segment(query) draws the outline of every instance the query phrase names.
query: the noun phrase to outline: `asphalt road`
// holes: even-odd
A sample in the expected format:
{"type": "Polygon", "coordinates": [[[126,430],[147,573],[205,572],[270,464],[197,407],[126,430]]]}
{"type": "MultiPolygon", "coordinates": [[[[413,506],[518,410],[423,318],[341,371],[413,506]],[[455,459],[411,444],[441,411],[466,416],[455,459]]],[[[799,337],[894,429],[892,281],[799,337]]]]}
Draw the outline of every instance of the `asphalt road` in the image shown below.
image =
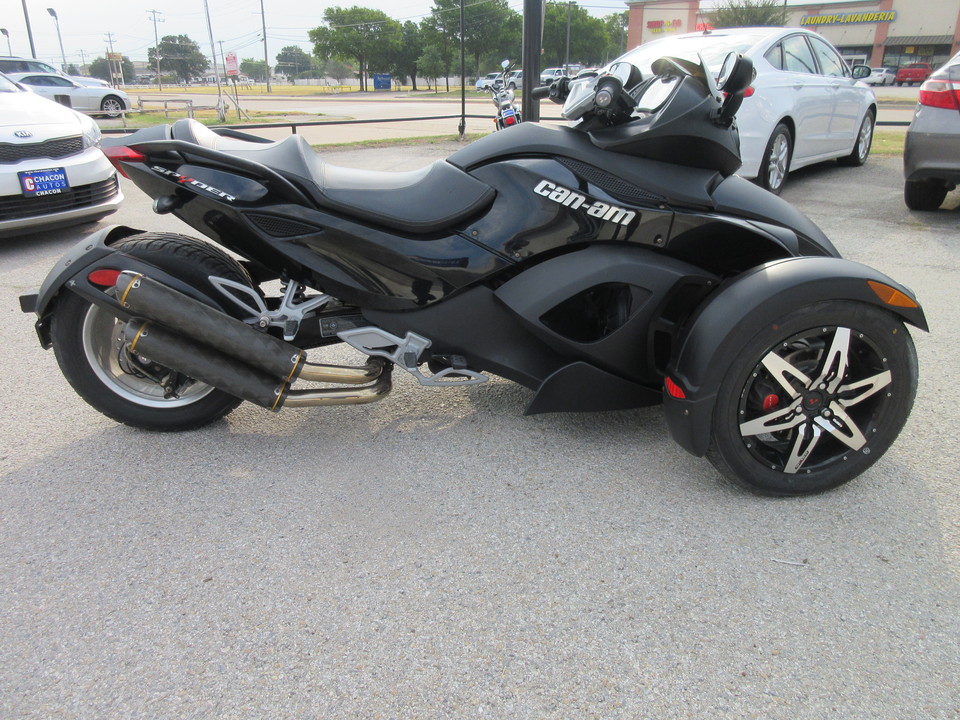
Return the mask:
{"type": "MultiPolygon", "coordinates": [[[[861,170],[828,165],[797,173],[785,195],[819,223],[848,257],[870,263],[918,290],[933,332],[915,333],[922,377],[914,414],[893,449],[857,481],[822,496],[782,501],[753,497],[724,484],[706,461],[687,455],[669,440],[659,410],[522,417],[530,393],[499,379],[478,388],[424,389],[400,372],[392,396],[369,406],[286,410],[276,416],[248,405],[207,429],[175,435],[145,433],[117,425],[83,404],[60,375],[53,354],[41,350],[15,296],[38,285],[52,263],[91,227],[0,241],[0,395],[4,420],[0,456],[0,718],[314,718],[695,719],[960,718],[960,505],[956,490],[960,393],[957,193],[946,211],[912,214],[902,204],[899,161],[873,159],[861,170]]],[[[452,150],[446,146],[331,154],[334,163],[406,168],[452,150]]],[[[112,221],[175,230],[176,220],[151,216],[145,199],[127,185],[128,199],[112,221]]]]}

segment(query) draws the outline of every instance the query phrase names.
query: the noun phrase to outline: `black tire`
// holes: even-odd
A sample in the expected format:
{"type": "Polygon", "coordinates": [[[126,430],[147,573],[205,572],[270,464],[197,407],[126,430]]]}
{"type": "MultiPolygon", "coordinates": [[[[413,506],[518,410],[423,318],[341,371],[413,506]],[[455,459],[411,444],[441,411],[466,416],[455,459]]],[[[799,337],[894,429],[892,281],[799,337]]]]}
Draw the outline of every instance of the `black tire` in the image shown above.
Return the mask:
{"type": "Polygon", "coordinates": [[[948,192],[946,185],[940,180],[929,179],[916,181],[906,181],[904,187],[904,201],[909,209],[921,211],[933,211],[938,209],[943,202],[948,192]]]}
{"type": "Polygon", "coordinates": [[[918,368],[915,347],[904,325],[893,315],[873,306],[849,301],[828,301],[794,311],[755,334],[729,368],[719,392],[714,413],[711,444],[706,457],[731,482],[759,494],[780,496],[803,495],[825,491],[847,482],[862,473],[884,454],[899,434],[912,408],[918,381],[918,368]]]}
{"type": "Polygon", "coordinates": [[[789,174],[789,166],[792,155],[793,141],[789,127],[783,123],[779,123],[775,128],[766,146],[763,157],[757,182],[763,188],[777,195],[781,193],[789,174]]]}
{"type": "Polygon", "coordinates": [[[838,159],[838,163],[845,166],[854,167],[862,166],[866,161],[869,155],[873,140],[875,119],[873,111],[871,110],[866,113],[860,126],[853,149],[849,155],[838,159]]]}
{"type": "Polygon", "coordinates": [[[125,109],[126,109],[122,100],[117,95],[108,95],[102,99],[100,106],[100,110],[109,117],[114,118],[120,116],[125,109]]]}
{"type": "MultiPolygon", "coordinates": [[[[120,423],[143,429],[161,431],[183,431],[206,425],[224,416],[240,404],[239,399],[204,384],[184,378],[179,397],[164,398],[164,388],[149,376],[165,375],[169,370],[153,364],[132,363],[120,351],[122,325],[113,315],[71,292],[63,291],[53,311],[51,330],[54,351],[62,372],[76,392],[91,406],[120,423]]],[[[189,237],[172,234],[144,233],[126,238],[113,245],[114,249],[140,258],[196,287],[209,287],[208,276],[213,275],[252,286],[249,276],[241,265],[217,248],[189,237]]],[[[238,309],[223,307],[225,311],[233,313],[238,309]]]]}

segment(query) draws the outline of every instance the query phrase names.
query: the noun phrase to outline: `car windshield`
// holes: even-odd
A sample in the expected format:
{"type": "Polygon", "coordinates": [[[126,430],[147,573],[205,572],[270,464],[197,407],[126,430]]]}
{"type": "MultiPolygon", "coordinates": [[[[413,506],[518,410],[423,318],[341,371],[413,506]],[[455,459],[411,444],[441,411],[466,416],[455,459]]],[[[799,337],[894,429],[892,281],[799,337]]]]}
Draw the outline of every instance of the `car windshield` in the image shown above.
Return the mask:
{"type": "Polygon", "coordinates": [[[21,92],[23,91],[10,80],[4,76],[0,74],[0,92],[8,93],[21,92]]]}
{"type": "Polygon", "coordinates": [[[667,38],[646,43],[625,54],[616,61],[629,62],[637,66],[645,78],[651,74],[651,66],[654,61],[665,56],[675,57],[699,63],[698,54],[702,54],[705,61],[711,70],[719,71],[728,53],[733,52],[744,53],[769,35],[765,33],[751,33],[723,34],[715,34],[667,38]]]}

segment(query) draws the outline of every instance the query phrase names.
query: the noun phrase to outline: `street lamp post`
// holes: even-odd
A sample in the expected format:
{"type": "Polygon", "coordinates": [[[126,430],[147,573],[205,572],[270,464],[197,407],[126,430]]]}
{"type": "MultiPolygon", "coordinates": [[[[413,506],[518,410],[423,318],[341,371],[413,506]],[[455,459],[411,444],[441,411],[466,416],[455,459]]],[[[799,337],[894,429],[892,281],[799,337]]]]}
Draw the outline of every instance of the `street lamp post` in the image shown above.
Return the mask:
{"type": "Polygon", "coordinates": [[[52,8],[47,8],[47,12],[52,16],[55,22],[62,59],[62,70],[66,73],[66,66],[67,66],[60,28],[57,12],[52,8]]]}
{"type": "Polygon", "coordinates": [[[0,32],[6,39],[8,47],[8,55],[12,55],[9,33],[6,28],[0,28],[0,32]]]}

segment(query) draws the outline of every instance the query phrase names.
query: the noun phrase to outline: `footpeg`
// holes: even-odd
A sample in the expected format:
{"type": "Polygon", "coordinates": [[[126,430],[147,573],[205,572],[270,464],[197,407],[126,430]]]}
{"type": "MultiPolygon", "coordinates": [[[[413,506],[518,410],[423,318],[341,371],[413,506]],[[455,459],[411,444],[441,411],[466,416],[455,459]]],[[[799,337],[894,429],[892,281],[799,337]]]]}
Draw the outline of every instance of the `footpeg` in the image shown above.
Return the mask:
{"type": "Polygon", "coordinates": [[[409,330],[404,338],[400,338],[384,330],[374,327],[367,327],[346,330],[338,333],[338,337],[348,344],[366,354],[385,358],[402,368],[415,377],[422,386],[451,386],[471,385],[487,382],[488,378],[482,374],[465,368],[447,367],[429,376],[423,374],[419,368],[420,358],[423,352],[430,347],[432,341],[409,330]]]}

